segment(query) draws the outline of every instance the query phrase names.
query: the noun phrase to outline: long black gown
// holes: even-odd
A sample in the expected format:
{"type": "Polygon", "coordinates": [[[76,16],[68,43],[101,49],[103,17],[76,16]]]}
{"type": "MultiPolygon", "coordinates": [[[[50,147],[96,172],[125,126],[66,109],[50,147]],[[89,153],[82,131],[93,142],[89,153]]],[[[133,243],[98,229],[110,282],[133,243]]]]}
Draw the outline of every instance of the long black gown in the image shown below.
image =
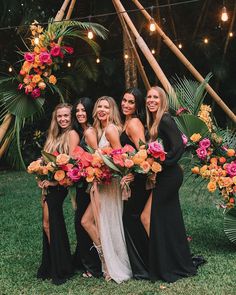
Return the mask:
{"type": "Polygon", "coordinates": [[[184,150],[181,135],[173,118],[166,112],[161,119],[158,131],[158,138],[162,138],[164,149],[167,153],[162,172],[157,174],[156,183],[153,193],[151,212],[150,234],[149,257],[149,271],[151,280],[155,281],[160,279],[169,282],[174,282],[183,277],[191,276],[196,274],[196,269],[193,265],[189,247],[187,240],[185,228],[179,201],[179,189],[183,180],[183,172],[177,162],[180,158],[184,150]]]}
{"type": "MultiPolygon", "coordinates": [[[[77,240],[77,244],[75,252],[73,256],[73,263],[75,268],[79,270],[86,271],[90,272],[94,277],[98,277],[102,276],[101,263],[96,250],[91,239],[86,231],[81,224],[81,220],[87,208],[90,203],[90,195],[86,192],[87,186],[87,182],[83,180],[82,186],[79,185],[76,189],[76,200],[77,208],[75,212],[75,216],[74,220],[76,236],[77,240]]],[[[80,146],[86,151],[86,143],[83,136],[80,142],[80,146]]]]}
{"type": "MultiPolygon", "coordinates": [[[[129,258],[134,279],[149,279],[148,268],[148,237],[144,228],[141,222],[140,217],[149,195],[150,191],[145,191],[145,185],[146,179],[144,175],[136,174],[134,181],[130,184],[131,192],[131,197],[126,201],[124,201],[123,222],[125,236],[129,258]]],[[[123,145],[128,144],[135,148],[135,146],[128,136],[125,131],[121,135],[120,139],[122,147],[123,145]]]]}
{"type": "Polygon", "coordinates": [[[49,244],[45,231],[43,229],[43,244],[42,261],[37,273],[37,277],[43,279],[52,279],[52,282],[57,285],[64,283],[67,279],[73,275],[72,259],[70,249],[69,241],[64,218],[63,213],[63,202],[67,195],[67,189],[61,186],[56,186],[54,187],[49,187],[45,202],[47,202],[49,214],[50,242],[49,244]]]}

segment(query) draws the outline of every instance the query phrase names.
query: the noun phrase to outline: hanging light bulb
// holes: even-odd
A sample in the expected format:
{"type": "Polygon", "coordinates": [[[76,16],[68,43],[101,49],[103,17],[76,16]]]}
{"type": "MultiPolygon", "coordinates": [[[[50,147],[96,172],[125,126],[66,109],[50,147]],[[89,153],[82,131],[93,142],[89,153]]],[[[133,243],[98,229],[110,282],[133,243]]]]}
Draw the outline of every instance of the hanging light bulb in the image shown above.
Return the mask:
{"type": "Polygon", "coordinates": [[[153,18],[151,18],[149,26],[149,30],[152,32],[154,32],[156,29],[156,25],[153,18]]]}
{"type": "Polygon", "coordinates": [[[208,44],[209,41],[208,38],[204,38],[204,40],[203,40],[205,44],[208,44]]]}
{"type": "Polygon", "coordinates": [[[87,35],[90,40],[94,38],[94,35],[92,31],[90,30],[89,30],[87,35]]]}
{"type": "Polygon", "coordinates": [[[97,64],[101,63],[100,62],[100,58],[97,58],[96,61],[97,64]]]}
{"type": "Polygon", "coordinates": [[[229,19],[227,11],[225,5],[222,9],[221,18],[222,21],[224,22],[228,21],[228,17],[229,19]]]}
{"type": "Polygon", "coordinates": [[[40,41],[39,38],[40,37],[35,37],[34,40],[34,44],[37,45],[38,45],[40,41]]]}
{"type": "Polygon", "coordinates": [[[234,33],[233,35],[233,32],[230,32],[229,35],[229,37],[233,37],[234,33]]]}
{"type": "Polygon", "coordinates": [[[71,65],[71,63],[70,60],[67,64],[67,68],[68,66],[70,69],[71,65]]]}
{"type": "Polygon", "coordinates": [[[129,57],[127,53],[125,53],[124,56],[125,59],[128,59],[129,57]]]}
{"type": "Polygon", "coordinates": [[[151,52],[153,55],[154,55],[156,51],[154,50],[156,49],[152,49],[151,52]]]}
{"type": "Polygon", "coordinates": [[[179,50],[180,48],[181,50],[183,46],[180,42],[178,45],[179,50]]]}
{"type": "Polygon", "coordinates": [[[8,71],[10,72],[14,71],[13,70],[12,66],[9,66],[8,71]]]}

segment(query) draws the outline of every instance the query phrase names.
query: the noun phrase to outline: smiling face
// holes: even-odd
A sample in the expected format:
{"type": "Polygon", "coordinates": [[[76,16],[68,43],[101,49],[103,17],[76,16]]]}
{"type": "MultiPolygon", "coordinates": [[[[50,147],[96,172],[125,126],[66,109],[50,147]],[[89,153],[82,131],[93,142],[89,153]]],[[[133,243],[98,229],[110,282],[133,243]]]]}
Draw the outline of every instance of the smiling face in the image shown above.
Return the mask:
{"type": "Polygon", "coordinates": [[[159,94],[157,90],[153,88],[152,88],[148,91],[146,101],[146,105],[148,109],[151,113],[156,113],[158,110],[160,106],[160,102],[161,103],[159,94]]]}
{"type": "Polygon", "coordinates": [[[98,103],[96,112],[98,120],[100,120],[102,122],[107,122],[109,120],[110,112],[110,106],[108,101],[104,99],[98,102],[98,103]]]}
{"type": "Polygon", "coordinates": [[[56,118],[57,122],[60,127],[60,128],[65,129],[69,127],[71,123],[71,109],[67,107],[62,107],[64,108],[59,108],[56,112],[56,118]]]}
{"type": "Polygon", "coordinates": [[[129,93],[125,93],[121,102],[121,107],[122,111],[125,116],[133,116],[131,115],[135,114],[136,108],[135,99],[134,95],[129,93]]]}
{"type": "Polygon", "coordinates": [[[76,108],[76,117],[78,121],[78,123],[83,124],[85,124],[87,121],[87,114],[84,106],[82,105],[84,104],[79,103],[76,108]]]}

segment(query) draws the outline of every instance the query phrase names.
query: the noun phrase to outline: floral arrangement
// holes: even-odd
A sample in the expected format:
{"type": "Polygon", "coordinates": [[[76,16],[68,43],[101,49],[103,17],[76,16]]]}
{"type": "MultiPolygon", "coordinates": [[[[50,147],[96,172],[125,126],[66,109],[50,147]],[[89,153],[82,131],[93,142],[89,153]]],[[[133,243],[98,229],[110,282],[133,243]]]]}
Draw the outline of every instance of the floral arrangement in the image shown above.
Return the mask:
{"type": "Polygon", "coordinates": [[[210,134],[209,138],[202,138],[200,134],[195,133],[190,137],[190,141],[191,142],[187,143],[195,149],[196,154],[199,164],[192,168],[192,173],[200,176],[205,179],[209,180],[207,188],[210,192],[214,192],[218,189],[223,199],[217,205],[222,208],[231,208],[235,206],[236,198],[236,157],[235,150],[231,148],[227,147],[222,144],[222,139],[214,133],[210,134]]]}
{"type": "Polygon", "coordinates": [[[31,47],[30,51],[24,53],[24,62],[21,68],[19,78],[21,82],[18,86],[19,90],[23,89],[25,94],[29,95],[34,99],[39,98],[47,86],[54,85],[57,83],[57,79],[55,75],[53,75],[53,71],[56,71],[59,67],[58,65],[63,62],[65,55],[69,54],[73,54],[74,51],[72,47],[64,46],[60,46],[59,39],[55,41],[55,35],[45,30],[35,21],[30,27],[32,37],[30,39],[31,43],[31,47]]]}

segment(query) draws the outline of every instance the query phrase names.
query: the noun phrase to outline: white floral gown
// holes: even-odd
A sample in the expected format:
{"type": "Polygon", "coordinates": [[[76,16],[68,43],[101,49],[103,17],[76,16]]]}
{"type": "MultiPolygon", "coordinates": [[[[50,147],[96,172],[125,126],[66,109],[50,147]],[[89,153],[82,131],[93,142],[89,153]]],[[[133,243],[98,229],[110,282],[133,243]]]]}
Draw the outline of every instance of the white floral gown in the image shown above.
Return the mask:
{"type": "MultiPolygon", "coordinates": [[[[127,251],[123,226],[122,218],[123,210],[123,203],[121,195],[121,191],[119,179],[115,178],[110,184],[100,184],[98,187],[99,192],[100,208],[100,236],[104,257],[108,272],[110,276],[115,282],[120,283],[131,278],[132,274],[131,268],[127,251]]],[[[105,136],[105,132],[104,132],[99,142],[99,148],[111,146],[105,136]]]]}

